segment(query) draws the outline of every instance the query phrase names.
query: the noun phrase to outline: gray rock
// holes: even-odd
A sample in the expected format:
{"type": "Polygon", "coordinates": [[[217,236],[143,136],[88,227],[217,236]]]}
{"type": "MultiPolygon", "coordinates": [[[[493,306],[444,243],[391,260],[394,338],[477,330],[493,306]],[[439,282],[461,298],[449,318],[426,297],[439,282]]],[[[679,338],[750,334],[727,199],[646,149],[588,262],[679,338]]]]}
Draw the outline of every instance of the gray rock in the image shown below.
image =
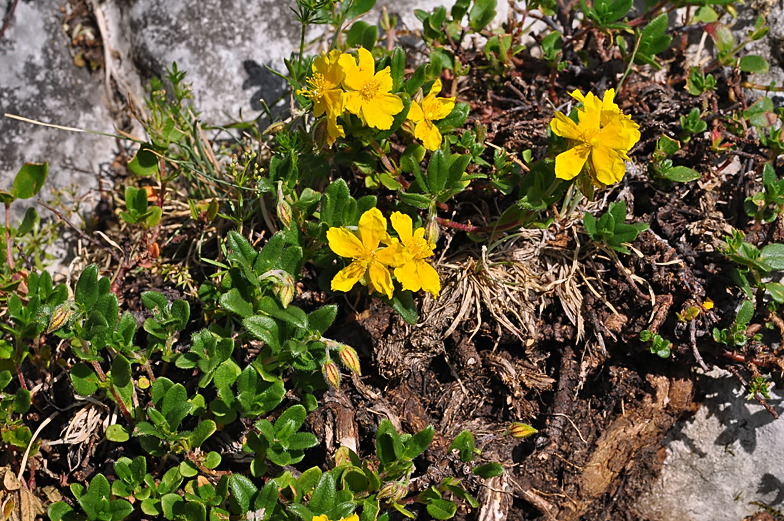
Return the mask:
{"type": "MultiPolygon", "coordinates": [[[[193,83],[194,105],[201,112],[205,121],[225,123],[232,118],[254,119],[262,109],[261,98],[270,106],[286,94],[285,82],[266,68],[285,71],[283,60],[299,49],[300,27],[287,3],[270,0],[140,0],[133,2],[117,1],[115,13],[121,20],[110,24],[116,27],[129,27],[127,37],[134,62],[142,75],[163,76],[165,69],[176,61],[179,69],[188,71],[187,79],[193,83]]],[[[443,4],[451,6],[453,2],[440,0],[394,0],[383,2],[390,12],[398,15],[404,27],[419,29],[422,24],[414,17],[414,9],[431,10],[443,4]]],[[[380,3],[363,18],[369,23],[377,23],[381,12],[380,3]]],[[[307,36],[307,42],[315,39],[323,29],[315,25],[307,36]]],[[[506,2],[499,2],[499,18],[506,15],[506,2]]]]}
{"type": "MultiPolygon", "coordinates": [[[[112,133],[113,129],[112,115],[106,107],[102,75],[75,66],[70,52],[68,39],[63,33],[59,3],[48,0],[35,0],[28,2],[19,2],[13,19],[0,43],[0,114],[9,113],[48,123],[112,133]]],[[[0,188],[10,187],[19,168],[26,162],[50,162],[49,177],[44,189],[77,184],[82,195],[97,187],[97,177],[101,163],[110,163],[115,156],[116,143],[110,138],[81,133],[75,133],[29,124],[3,117],[0,124],[0,188]]],[[[16,215],[26,204],[14,204],[16,215]]]]}
{"type": "MultiPolygon", "coordinates": [[[[756,400],[748,401],[736,378],[723,370],[715,369],[699,378],[700,389],[706,393],[701,407],[692,418],[678,424],[667,436],[665,443],[667,454],[659,481],[650,492],[640,498],[636,508],[651,521],[712,521],[729,520],[738,521],[758,510],[749,502],[756,501],[778,508],[784,508],[784,464],[782,458],[782,441],[784,437],[784,422],[775,420],[756,400]]],[[[780,391],[773,391],[768,402],[780,415],[784,409],[780,391]]]]}

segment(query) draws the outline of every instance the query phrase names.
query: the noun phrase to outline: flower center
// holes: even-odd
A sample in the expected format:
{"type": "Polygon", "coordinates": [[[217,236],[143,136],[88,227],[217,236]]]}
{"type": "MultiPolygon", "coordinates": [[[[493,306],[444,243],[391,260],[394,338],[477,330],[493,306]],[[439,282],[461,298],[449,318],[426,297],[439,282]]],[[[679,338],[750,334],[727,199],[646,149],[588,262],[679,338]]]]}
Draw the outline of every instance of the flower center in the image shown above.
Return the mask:
{"type": "Polygon", "coordinates": [[[416,237],[408,245],[410,250],[413,255],[414,259],[423,259],[429,257],[433,255],[431,245],[423,238],[416,237]]]}
{"type": "Polygon", "coordinates": [[[374,79],[365,84],[360,92],[362,98],[366,101],[370,101],[376,97],[380,88],[379,82],[374,79]]]}
{"type": "Polygon", "coordinates": [[[321,98],[329,87],[328,83],[322,73],[316,73],[307,80],[307,82],[309,89],[304,95],[308,98],[315,101],[321,98]]]}

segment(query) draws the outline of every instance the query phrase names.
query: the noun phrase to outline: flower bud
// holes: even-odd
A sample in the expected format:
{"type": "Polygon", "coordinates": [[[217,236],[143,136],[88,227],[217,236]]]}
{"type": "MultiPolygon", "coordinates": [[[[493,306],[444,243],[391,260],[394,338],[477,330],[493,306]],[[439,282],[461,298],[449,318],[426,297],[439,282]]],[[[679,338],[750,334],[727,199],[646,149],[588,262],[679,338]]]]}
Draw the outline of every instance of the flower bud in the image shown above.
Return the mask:
{"type": "Polygon", "coordinates": [[[329,144],[329,139],[328,122],[326,118],[323,118],[314,125],[312,129],[314,145],[317,150],[322,150],[329,144]]]}
{"type": "Polygon", "coordinates": [[[260,280],[269,280],[273,281],[273,292],[279,299],[284,309],[291,303],[295,294],[295,282],[293,276],[289,273],[283,270],[269,270],[260,276],[260,280]]]}
{"type": "Polygon", "coordinates": [[[284,228],[290,228],[293,218],[292,207],[285,199],[280,183],[279,182],[278,191],[278,200],[276,208],[277,217],[284,228]]]}
{"type": "Polygon", "coordinates": [[[285,123],[281,122],[277,122],[269,126],[263,131],[263,135],[274,135],[281,131],[285,129],[285,123]]]}
{"type": "Polygon", "coordinates": [[[339,355],[340,360],[345,367],[357,375],[361,377],[361,370],[357,352],[351,347],[344,344],[340,344],[339,355]]]}
{"type": "Polygon", "coordinates": [[[66,301],[55,308],[50,317],[48,326],[45,332],[47,334],[51,333],[65,326],[72,316],[73,312],[73,309],[70,301],[66,301]]]}
{"type": "Polygon", "coordinates": [[[426,225],[425,230],[425,237],[429,244],[436,244],[438,241],[440,233],[439,226],[437,222],[434,217],[429,219],[426,225]]]}
{"type": "Polygon", "coordinates": [[[387,483],[381,488],[377,495],[377,499],[381,500],[385,499],[388,504],[399,502],[407,493],[409,488],[407,483],[397,481],[387,483]]]}
{"type": "Polygon", "coordinates": [[[538,430],[524,423],[518,422],[513,422],[510,426],[508,432],[512,437],[520,439],[525,438],[534,434],[538,433],[538,430]]]}
{"type": "Polygon", "coordinates": [[[340,383],[341,377],[340,371],[338,367],[332,360],[328,360],[327,362],[322,365],[322,373],[325,381],[328,385],[336,390],[339,390],[340,383]]]}
{"type": "Polygon", "coordinates": [[[294,295],[294,284],[293,277],[291,277],[291,282],[283,284],[276,284],[273,288],[273,293],[277,296],[281,303],[284,309],[290,304],[293,299],[294,295]]]}

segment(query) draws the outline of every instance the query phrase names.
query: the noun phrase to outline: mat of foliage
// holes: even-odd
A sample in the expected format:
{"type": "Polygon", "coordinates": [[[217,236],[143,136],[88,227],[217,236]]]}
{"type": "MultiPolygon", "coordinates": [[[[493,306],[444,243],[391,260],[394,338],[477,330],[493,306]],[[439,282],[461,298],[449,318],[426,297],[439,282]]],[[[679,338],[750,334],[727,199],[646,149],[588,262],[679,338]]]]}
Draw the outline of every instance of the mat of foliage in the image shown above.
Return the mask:
{"type": "MultiPolygon", "coordinates": [[[[466,107],[456,128],[441,127],[454,150],[471,157],[466,181],[422,215],[421,224],[438,242],[432,262],[440,277],[440,294],[330,291],[329,282],[339,268],[329,250],[313,247],[327,230],[350,224],[373,205],[388,215],[403,204],[423,209],[407,154],[414,130],[380,137],[362,156],[339,143],[316,123],[309,134],[331,159],[324,169],[285,111],[276,124],[256,121],[221,128],[196,120],[184,75],[174,67],[166,82],[153,82],[146,108],[127,107],[150,134],[141,148],[126,141],[114,166],[115,180],[81,230],[57,202],[40,209],[64,223],[61,231],[79,246],[63,287],[40,272],[38,215],[31,211],[17,229],[6,223],[3,364],[4,513],[28,520],[47,509],[52,519],[121,518],[214,519],[346,519],[356,510],[363,520],[412,512],[421,519],[635,519],[634,500],[651,486],[659,471],[662,439],[674,422],[696,409],[695,370],[723,367],[765,408],[768,382],[784,369],[780,351],[784,287],[770,278],[784,266],[780,112],[768,98],[749,98],[749,73],[766,68],[754,57],[737,59],[743,36],[717,21],[732,4],[686,4],[686,23],[667,30],[660,13],[675,6],[663,1],[637,18],[625,16],[631,4],[619,1],[572,9],[549,3],[511,7],[522,15],[495,34],[485,29],[488,2],[459,3],[450,11],[417,14],[424,25],[418,38],[382,19],[380,28],[358,22],[345,32],[350,41],[387,52],[394,69],[397,42],[426,41],[426,51],[405,47],[400,72],[407,81],[418,74],[417,59],[466,107]],[[565,147],[548,129],[556,110],[569,115],[574,90],[599,93],[617,87],[616,102],[641,128],[622,181],[600,189],[583,176],[554,196],[531,181],[544,158],[565,147]],[[689,34],[709,32],[714,60],[696,68],[689,34]],[[517,46],[533,16],[548,23],[527,48],[517,46]],[[288,194],[292,170],[314,187],[288,194]],[[488,37],[486,45],[466,44],[471,32],[488,37]],[[293,224],[301,233],[299,246],[284,231],[293,224]]],[[[35,197],[46,177],[46,165],[23,167],[6,202],[35,197]]],[[[305,87],[310,62],[288,62],[293,91],[305,87]]],[[[299,2],[297,15],[305,25],[317,22],[315,5],[299,2]]],[[[361,1],[332,20],[337,27],[367,10],[361,1]]]]}

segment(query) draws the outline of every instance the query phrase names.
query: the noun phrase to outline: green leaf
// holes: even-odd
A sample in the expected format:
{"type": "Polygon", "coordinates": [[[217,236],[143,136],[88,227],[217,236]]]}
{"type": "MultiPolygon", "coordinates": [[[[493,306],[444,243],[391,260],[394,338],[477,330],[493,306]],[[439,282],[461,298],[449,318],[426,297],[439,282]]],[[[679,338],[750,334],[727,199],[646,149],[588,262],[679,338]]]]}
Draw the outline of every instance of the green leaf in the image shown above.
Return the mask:
{"type": "Polygon", "coordinates": [[[36,195],[41,189],[47,178],[48,172],[48,162],[42,163],[25,163],[16,175],[11,193],[14,199],[28,199],[36,195]]]}
{"type": "Polygon", "coordinates": [[[383,301],[392,307],[394,311],[398,313],[407,323],[414,325],[417,324],[418,314],[415,300],[411,291],[395,291],[391,300],[384,296],[380,297],[383,301]]]}
{"type": "Polygon", "coordinates": [[[430,425],[418,433],[412,436],[404,443],[403,458],[408,460],[412,460],[426,450],[429,446],[433,439],[434,433],[433,425],[430,425]]]}
{"type": "Polygon", "coordinates": [[[405,82],[404,87],[405,92],[410,96],[414,96],[414,95],[422,85],[426,77],[426,70],[427,64],[423,64],[418,67],[410,78],[405,82]]]}
{"type": "Polygon", "coordinates": [[[588,212],[586,212],[583,219],[586,232],[593,240],[598,240],[599,238],[597,235],[597,220],[593,215],[588,212]]]}
{"type": "Polygon", "coordinates": [[[69,373],[75,392],[83,396],[90,396],[98,389],[98,379],[97,377],[90,367],[83,363],[78,363],[74,365],[69,373]]]}
{"type": "Polygon", "coordinates": [[[446,520],[451,519],[455,514],[457,509],[456,504],[448,500],[438,498],[440,499],[434,499],[429,502],[426,507],[429,514],[434,518],[440,520],[446,520]]]}
{"type": "Polygon", "coordinates": [[[274,424],[275,436],[278,439],[282,439],[289,436],[295,432],[298,431],[306,419],[307,413],[305,409],[302,405],[297,404],[289,408],[280,415],[274,424]]]}
{"type": "Polygon", "coordinates": [[[78,519],[73,510],[68,504],[62,501],[57,501],[49,506],[47,510],[47,515],[51,521],[74,521],[78,519]]]}
{"type": "Polygon", "coordinates": [[[761,249],[761,260],[766,263],[775,271],[784,270],[784,244],[773,243],[766,246],[761,249]]]}
{"type": "Polygon", "coordinates": [[[16,390],[14,395],[13,410],[18,414],[22,414],[26,413],[29,409],[31,405],[31,394],[29,390],[22,388],[16,390]]]}
{"type": "Polygon", "coordinates": [[[690,168],[683,166],[675,166],[665,172],[662,177],[675,182],[688,182],[698,180],[702,177],[700,173],[690,168]]]}
{"type": "Polygon", "coordinates": [[[190,317],[190,307],[187,301],[179,299],[171,303],[170,313],[171,317],[177,321],[175,328],[182,331],[186,327],[190,317]]]}
{"type": "Polygon", "coordinates": [[[270,296],[263,296],[258,302],[258,309],[264,313],[300,328],[305,329],[308,327],[307,316],[302,309],[291,305],[284,309],[270,296]]]}
{"type": "Polygon", "coordinates": [[[354,0],[351,2],[346,2],[346,4],[350,6],[346,12],[345,20],[352,20],[367,13],[375,6],[376,0],[354,0]]]}
{"type": "Polygon", "coordinates": [[[26,211],[23,219],[15,233],[17,237],[20,237],[26,235],[31,232],[35,224],[39,219],[37,212],[34,207],[29,207],[26,211]]]}
{"type": "Polygon", "coordinates": [[[380,424],[377,432],[376,441],[376,450],[379,460],[384,465],[388,465],[393,463],[400,458],[403,448],[399,435],[390,421],[385,419],[380,424]]]}
{"type": "Polygon", "coordinates": [[[232,512],[239,515],[248,512],[253,496],[257,493],[258,489],[248,478],[241,474],[233,473],[229,478],[229,489],[231,494],[229,498],[232,512]]]}
{"type": "Polygon", "coordinates": [[[770,282],[766,284],[766,288],[771,295],[774,301],[780,304],[784,303],[784,287],[781,283],[775,282],[770,282]]]}
{"type": "Polygon", "coordinates": [[[765,74],[769,72],[769,64],[767,60],[760,56],[754,55],[747,55],[740,58],[739,65],[741,71],[746,72],[760,74],[765,74]]]}
{"type": "Polygon", "coordinates": [[[393,81],[392,93],[398,92],[398,91],[402,86],[404,82],[404,73],[406,62],[406,53],[401,47],[395,47],[392,55],[391,66],[391,74],[393,81]]]}
{"type": "Polygon", "coordinates": [[[468,14],[470,28],[477,33],[481,32],[495,17],[496,13],[496,0],[475,0],[468,14]]]}
{"type": "Polygon", "coordinates": [[[108,427],[106,433],[106,438],[110,441],[118,443],[124,443],[130,439],[130,434],[126,428],[118,424],[113,424],[108,427]]]}
{"type": "Polygon", "coordinates": [[[503,474],[503,467],[499,463],[493,462],[478,466],[473,469],[472,473],[485,479],[492,477],[499,476],[503,474]]]}
{"type": "Polygon", "coordinates": [[[237,288],[231,288],[228,292],[222,294],[219,300],[221,306],[225,309],[244,318],[252,316],[254,312],[253,305],[245,300],[237,288]]]}
{"type": "Polygon", "coordinates": [[[336,317],[338,309],[337,305],[330,305],[324,306],[308,314],[307,319],[309,329],[313,331],[317,331],[322,335],[332,324],[336,317]]]}
{"type": "Polygon", "coordinates": [[[157,175],[159,172],[159,162],[158,157],[149,149],[144,144],[128,164],[128,169],[135,174],[142,176],[148,176],[157,175]]]}
{"type": "Polygon", "coordinates": [[[475,450],[474,438],[471,432],[467,430],[462,430],[455,438],[450,447],[449,451],[456,449],[460,452],[460,460],[465,463],[469,462],[473,459],[475,450]]]}
{"type": "Polygon", "coordinates": [[[336,484],[333,476],[329,473],[323,473],[320,478],[312,494],[308,507],[313,513],[321,513],[326,512],[333,508],[335,502],[336,490],[336,484]]]}
{"type": "Polygon", "coordinates": [[[244,258],[248,265],[252,266],[256,259],[257,253],[253,248],[246,238],[234,230],[228,232],[227,243],[231,250],[240,254],[244,258]]]}
{"type": "Polygon", "coordinates": [[[263,509],[271,515],[274,511],[278,501],[278,489],[274,480],[269,480],[262,489],[254,501],[253,508],[257,511],[263,509]]]}
{"type": "Polygon", "coordinates": [[[449,115],[435,123],[436,127],[443,133],[446,133],[463,126],[470,112],[470,104],[463,102],[458,102],[450,113],[449,115]]]}
{"type": "Polygon", "coordinates": [[[143,304],[146,309],[150,311],[155,311],[157,307],[159,310],[165,310],[168,305],[168,300],[165,296],[160,293],[156,291],[146,291],[141,294],[141,299],[143,304]]]}
{"type": "Polygon", "coordinates": [[[278,351],[281,346],[279,338],[279,329],[278,324],[272,317],[256,315],[243,319],[243,324],[250,333],[258,339],[263,341],[271,347],[274,351],[278,351]]]}
{"type": "Polygon", "coordinates": [[[736,316],[735,325],[740,327],[744,327],[750,322],[753,317],[755,309],[753,302],[749,300],[745,300],[741,305],[738,311],[736,316]]]}
{"type": "Polygon", "coordinates": [[[350,199],[350,194],[348,186],[343,179],[337,179],[331,183],[327,189],[321,202],[321,206],[320,219],[331,227],[339,227],[345,224],[343,219],[344,209],[350,199]]]}
{"type": "Polygon", "coordinates": [[[127,501],[123,499],[116,499],[109,502],[109,510],[111,513],[111,521],[120,521],[131,515],[134,509],[132,505],[127,501]]]}
{"type": "Polygon", "coordinates": [[[398,194],[402,202],[409,205],[422,210],[428,209],[431,205],[431,201],[430,197],[421,194],[401,192],[398,193],[398,194]]]}
{"type": "Polygon", "coordinates": [[[91,264],[84,269],[80,275],[74,292],[74,296],[76,303],[81,305],[86,310],[90,310],[95,303],[98,297],[98,266],[95,264],[91,264]]]}

